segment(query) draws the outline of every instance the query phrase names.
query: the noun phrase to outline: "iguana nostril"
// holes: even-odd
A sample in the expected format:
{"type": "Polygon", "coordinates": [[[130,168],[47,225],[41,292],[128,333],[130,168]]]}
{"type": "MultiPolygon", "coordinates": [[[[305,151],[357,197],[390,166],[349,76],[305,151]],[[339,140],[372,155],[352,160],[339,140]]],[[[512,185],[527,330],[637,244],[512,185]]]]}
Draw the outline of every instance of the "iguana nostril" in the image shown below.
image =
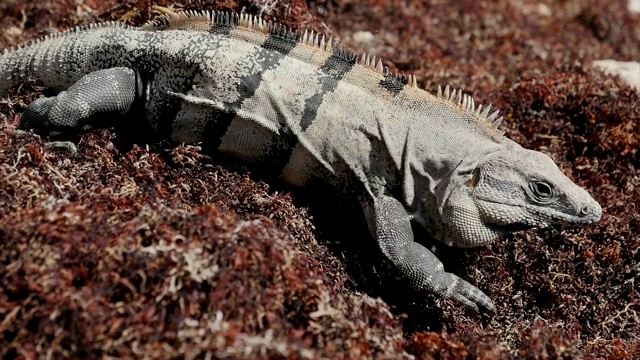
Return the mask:
{"type": "Polygon", "coordinates": [[[583,216],[589,215],[591,212],[591,208],[588,206],[586,205],[582,207],[580,211],[583,216]]]}

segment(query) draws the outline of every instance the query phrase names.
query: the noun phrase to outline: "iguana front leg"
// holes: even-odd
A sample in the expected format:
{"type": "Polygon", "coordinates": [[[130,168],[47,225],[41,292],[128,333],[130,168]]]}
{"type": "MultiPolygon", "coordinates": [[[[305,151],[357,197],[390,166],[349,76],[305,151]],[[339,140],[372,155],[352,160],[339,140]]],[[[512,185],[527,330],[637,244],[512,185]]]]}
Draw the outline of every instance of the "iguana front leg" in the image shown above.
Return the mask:
{"type": "Polygon", "coordinates": [[[37,99],[29,105],[21,117],[20,128],[27,129],[34,129],[40,134],[53,136],[66,133],[74,133],[85,132],[93,128],[103,128],[113,126],[116,120],[129,113],[135,102],[142,95],[142,83],[134,70],[124,67],[116,67],[108,69],[95,71],[82,77],[65,91],[60,92],[57,96],[37,99]]]}
{"type": "Polygon", "coordinates": [[[444,267],[435,255],[423,246],[415,242],[408,214],[400,202],[394,198],[384,195],[370,200],[366,200],[362,202],[372,234],[377,241],[384,255],[399,269],[403,276],[408,279],[410,286],[418,290],[430,290],[442,296],[452,298],[478,311],[480,307],[492,312],[496,310],[494,305],[490,298],[479,289],[455,275],[444,271],[444,267]]]}

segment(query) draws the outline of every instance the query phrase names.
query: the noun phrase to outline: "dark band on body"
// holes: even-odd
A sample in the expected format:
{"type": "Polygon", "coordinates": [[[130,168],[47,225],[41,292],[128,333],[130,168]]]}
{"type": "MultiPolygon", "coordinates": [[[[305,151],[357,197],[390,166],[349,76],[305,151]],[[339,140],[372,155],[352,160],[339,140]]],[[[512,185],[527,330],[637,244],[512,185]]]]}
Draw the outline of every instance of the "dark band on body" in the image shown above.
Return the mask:
{"type": "Polygon", "coordinates": [[[319,69],[325,75],[320,78],[321,88],[320,92],[313,95],[305,100],[305,107],[300,122],[301,129],[304,131],[311,125],[316,118],[318,109],[322,104],[326,94],[334,91],[342,79],[355,65],[357,61],[355,54],[349,53],[346,54],[334,51],[334,54],[331,55],[319,69]]]}
{"type": "Polygon", "coordinates": [[[203,143],[203,148],[208,148],[211,150],[217,150],[232,121],[245,100],[254,96],[262,81],[263,75],[266,71],[276,68],[285,57],[296,47],[298,43],[295,39],[284,36],[274,29],[259,49],[252,57],[255,61],[253,73],[240,77],[240,82],[236,89],[238,97],[235,101],[225,104],[225,108],[230,110],[223,112],[214,112],[208,120],[204,138],[213,140],[203,143]]]}
{"type": "Polygon", "coordinates": [[[396,74],[388,73],[384,77],[378,84],[387,91],[395,96],[399,94],[404,88],[407,82],[406,78],[396,74]]]}

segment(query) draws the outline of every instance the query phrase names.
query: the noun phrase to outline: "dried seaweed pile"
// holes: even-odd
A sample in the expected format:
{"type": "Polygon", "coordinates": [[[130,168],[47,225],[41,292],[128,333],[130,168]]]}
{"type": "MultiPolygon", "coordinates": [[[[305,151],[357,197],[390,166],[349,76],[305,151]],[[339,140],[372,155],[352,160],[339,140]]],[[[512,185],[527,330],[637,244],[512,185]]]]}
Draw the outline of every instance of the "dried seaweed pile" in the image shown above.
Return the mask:
{"type": "MultiPolygon", "coordinates": [[[[543,1],[370,1],[365,5],[350,1],[251,1],[207,3],[196,8],[259,12],[289,24],[337,34],[350,46],[377,53],[397,64],[395,69],[416,73],[420,85],[432,91],[439,83],[460,87],[483,103],[493,102],[503,113],[507,135],[525,146],[549,153],[572,178],[587,188],[603,206],[605,214],[600,224],[581,230],[532,231],[512,236],[487,247],[468,252],[438,248],[448,269],[476,283],[495,300],[500,312],[495,318],[479,317],[444,301],[408,291],[393,283],[393,274],[357,249],[367,241],[348,246],[354,234],[341,234],[314,217],[281,186],[265,183],[240,167],[227,166],[199,154],[197,147],[121,147],[113,131],[99,131],[82,137],[77,154],[46,148],[37,136],[17,132],[14,125],[25,105],[42,90],[27,83],[0,105],[6,123],[0,128],[0,353],[7,358],[49,354],[55,357],[145,356],[158,358],[203,355],[243,358],[392,358],[410,354],[423,359],[591,358],[630,359],[640,350],[640,251],[640,152],[640,95],[619,80],[592,70],[589,62],[599,59],[640,60],[640,16],[627,12],[625,1],[543,1]],[[368,30],[379,32],[373,37],[363,36],[368,30]]],[[[153,10],[149,1],[50,1],[26,4],[13,0],[0,3],[0,48],[42,35],[42,31],[98,20],[123,19],[137,25],[149,18],[153,10]]],[[[152,4],[170,6],[164,0],[152,4]]],[[[197,6],[184,2],[188,10],[197,6]]]]}

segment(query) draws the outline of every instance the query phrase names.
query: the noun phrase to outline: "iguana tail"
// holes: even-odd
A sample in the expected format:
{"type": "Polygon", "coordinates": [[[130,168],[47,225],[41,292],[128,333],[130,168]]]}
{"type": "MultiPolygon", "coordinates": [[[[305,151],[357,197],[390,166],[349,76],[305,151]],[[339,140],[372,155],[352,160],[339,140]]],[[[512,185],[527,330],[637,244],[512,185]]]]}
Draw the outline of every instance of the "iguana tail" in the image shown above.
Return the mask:
{"type": "Polygon", "coordinates": [[[105,31],[130,28],[128,25],[114,22],[109,22],[72,28],[66,31],[48,36],[14,48],[6,49],[0,55],[0,96],[6,96],[8,88],[23,80],[33,77],[38,79],[47,87],[58,91],[68,87],[88,72],[107,67],[113,66],[113,62],[108,60],[108,56],[117,59],[116,53],[109,54],[106,38],[102,36],[105,31]],[[107,58],[96,62],[96,50],[102,50],[107,58]]]}

